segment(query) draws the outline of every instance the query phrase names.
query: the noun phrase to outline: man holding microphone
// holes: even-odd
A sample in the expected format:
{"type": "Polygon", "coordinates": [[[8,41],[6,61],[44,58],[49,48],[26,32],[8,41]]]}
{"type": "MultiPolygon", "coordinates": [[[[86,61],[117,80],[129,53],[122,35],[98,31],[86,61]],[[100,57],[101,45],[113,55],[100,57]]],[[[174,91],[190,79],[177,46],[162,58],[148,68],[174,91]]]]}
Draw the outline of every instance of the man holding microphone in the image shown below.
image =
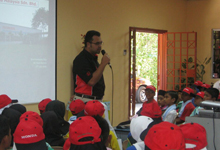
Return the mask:
{"type": "Polygon", "coordinates": [[[104,53],[100,65],[98,61],[98,55],[96,54],[100,54],[102,47],[103,42],[102,41],[100,35],[101,35],[98,31],[92,30],[91,30],[86,33],[84,43],[85,44],[84,48],[76,57],[73,62],[73,68],[72,68],[74,84],[74,96],[71,97],[71,100],[80,99],[84,101],[85,102],[87,102],[91,100],[98,100],[102,101],[102,99],[104,95],[105,89],[105,85],[103,76],[103,72],[106,66],[110,61],[110,58],[107,53],[104,53]]]}

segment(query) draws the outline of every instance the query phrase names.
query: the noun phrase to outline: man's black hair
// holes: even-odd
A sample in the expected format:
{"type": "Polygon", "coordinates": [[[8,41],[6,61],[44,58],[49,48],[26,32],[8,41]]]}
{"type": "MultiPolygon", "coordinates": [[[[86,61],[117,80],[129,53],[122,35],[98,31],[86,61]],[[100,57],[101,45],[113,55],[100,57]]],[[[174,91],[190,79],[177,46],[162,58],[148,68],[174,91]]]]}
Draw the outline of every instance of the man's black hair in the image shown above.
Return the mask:
{"type": "Polygon", "coordinates": [[[216,98],[216,100],[218,100],[219,92],[219,90],[215,88],[209,88],[204,91],[208,92],[211,96],[212,98],[216,98]]]}
{"type": "Polygon", "coordinates": [[[175,98],[174,104],[176,104],[176,103],[178,99],[178,93],[175,91],[167,91],[166,94],[169,94],[171,97],[171,99],[175,98]]]}
{"type": "Polygon", "coordinates": [[[9,126],[9,121],[7,117],[3,115],[0,115],[0,143],[1,143],[3,138],[7,135],[9,135],[10,125],[9,126]]]}
{"type": "Polygon", "coordinates": [[[100,33],[100,32],[93,30],[91,30],[86,33],[84,41],[85,47],[87,46],[87,42],[92,42],[93,40],[93,36],[99,36],[99,38],[101,34],[100,33]]]}

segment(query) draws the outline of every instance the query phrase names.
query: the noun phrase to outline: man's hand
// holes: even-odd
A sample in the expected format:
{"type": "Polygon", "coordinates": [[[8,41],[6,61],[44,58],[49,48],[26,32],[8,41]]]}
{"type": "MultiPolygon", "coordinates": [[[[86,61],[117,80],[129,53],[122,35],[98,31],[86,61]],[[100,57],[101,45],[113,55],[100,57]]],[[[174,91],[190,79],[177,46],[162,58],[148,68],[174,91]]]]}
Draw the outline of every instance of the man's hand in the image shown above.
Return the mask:
{"type": "Polygon", "coordinates": [[[110,62],[110,58],[108,54],[106,53],[105,53],[102,58],[101,63],[102,64],[106,65],[110,62]]]}

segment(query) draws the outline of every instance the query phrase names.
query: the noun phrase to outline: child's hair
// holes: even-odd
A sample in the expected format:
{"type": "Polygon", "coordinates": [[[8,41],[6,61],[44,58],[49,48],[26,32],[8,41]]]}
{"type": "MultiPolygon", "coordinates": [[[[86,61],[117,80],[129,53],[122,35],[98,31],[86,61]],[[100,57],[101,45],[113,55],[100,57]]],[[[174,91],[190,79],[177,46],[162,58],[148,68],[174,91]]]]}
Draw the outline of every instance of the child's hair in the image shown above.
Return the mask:
{"type": "Polygon", "coordinates": [[[9,121],[6,116],[2,115],[0,115],[0,143],[1,143],[3,138],[7,135],[9,135],[10,125],[9,126],[9,121]]]}
{"type": "Polygon", "coordinates": [[[174,91],[167,91],[166,94],[169,94],[171,97],[171,99],[175,98],[174,104],[176,104],[176,103],[178,99],[178,93],[174,91]]]}
{"type": "Polygon", "coordinates": [[[101,134],[101,138],[104,143],[106,143],[107,140],[109,135],[110,129],[108,124],[106,120],[100,116],[98,115],[94,116],[93,116],[99,125],[102,130],[101,134]]]}
{"type": "Polygon", "coordinates": [[[167,91],[161,90],[159,90],[158,93],[158,95],[160,95],[164,96],[166,92],[167,91]]]}
{"type": "Polygon", "coordinates": [[[216,98],[216,100],[218,100],[219,92],[219,90],[215,88],[209,88],[204,91],[208,92],[212,97],[212,98],[216,98]]]}

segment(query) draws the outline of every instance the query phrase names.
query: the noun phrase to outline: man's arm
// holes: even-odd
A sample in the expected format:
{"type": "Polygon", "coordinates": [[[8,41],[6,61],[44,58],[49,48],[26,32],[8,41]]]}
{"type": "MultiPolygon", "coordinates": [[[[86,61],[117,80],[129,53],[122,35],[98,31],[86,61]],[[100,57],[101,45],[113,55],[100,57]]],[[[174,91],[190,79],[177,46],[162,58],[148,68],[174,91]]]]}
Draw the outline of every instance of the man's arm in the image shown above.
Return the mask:
{"type": "Polygon", "coordinates": [[[101,63],[95,72],[94,72],[92,77],[87,84],[91,86],[93,86],[99,81],[102,76],[104,70],[106,66],[110,61],[110,59],[107,53],[106,52],[102,59],[101,63]]]}

